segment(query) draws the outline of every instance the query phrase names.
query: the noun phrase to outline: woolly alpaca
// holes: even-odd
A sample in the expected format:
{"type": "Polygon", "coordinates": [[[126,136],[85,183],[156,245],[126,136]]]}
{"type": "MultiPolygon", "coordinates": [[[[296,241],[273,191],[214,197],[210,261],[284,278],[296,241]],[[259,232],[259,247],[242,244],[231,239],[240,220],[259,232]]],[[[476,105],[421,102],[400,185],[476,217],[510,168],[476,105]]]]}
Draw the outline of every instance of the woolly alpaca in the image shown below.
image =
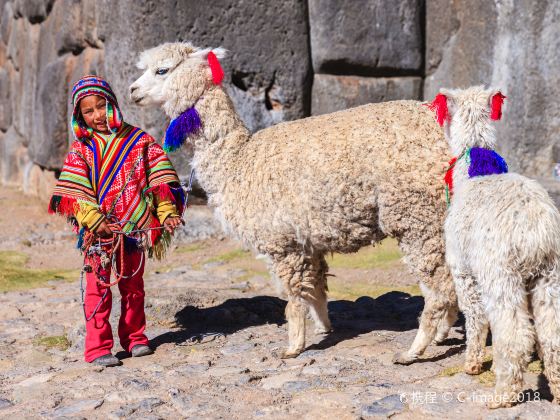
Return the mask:
{"type": "MultiPolygon", "coordinates": [[[[143,52],[138,65],[145,73],[130,86],[132,99],[139,105],[160,104],[172,121],[194,108],[201,121],[201,129],[189,124],[190,141],[194,147],[192,165],[215,213],[225,229],[259,252],[269,257],[273,273],[282,280],[288,295],[287,313],[289,345],[283,357],[296,357],[305,347],[305,316],[310,311],[319,333],[330,332],[331,326],[327,311],[327,265],[325,254],[332,252],[350,253],[389,236],[397,238],[409,264],[418,273],[426,301],[417,336],[410,350],[397,358],[398,362],[409,363],[417,358],[434,338],[443,341],[456,318],[457,308],[453,284],[444,260],[443,225],[445,206],[440,178],[448,156],[442,133],[427,109],[414,100],[368,105],[341,112],[284,123],[250,134],[236,113],[231,100],[216,80],[216,60],[208,64],[209,49],[202,50],[185,43],[169,43],[143,52]]],[[[214,52],[220,59],[225,51],[215,48],[214,52]]],[[[177,139],[172,134],[174,148],[177,139]]]]}
{"type": "Polygon", "coordinates": [[[523,373],[529,361],[536,338],[544,364],[544,371],[557,402],[560,394],[560,214],[545,190],[536,182],[520,175],[508,172],[504,161],[493,150],[496,144],[495,132],[490,120],[500,119],[503,94],[480,87],[473,87],[466,90],[441,90],[434,104],[453,155],[458,156],[447,176],[453,194],[445,223],[446,257],[454,279],[460,309],[464,312],[466,320],[467,347],[465,369],[468,374],[477,374],[481,372],[488,326],[488,320],[492,332],[494,369],[496,376],[495,395],[488,405],[493,408],[509,406],[518,401],[518,393],[523,391],[523,373]]]}

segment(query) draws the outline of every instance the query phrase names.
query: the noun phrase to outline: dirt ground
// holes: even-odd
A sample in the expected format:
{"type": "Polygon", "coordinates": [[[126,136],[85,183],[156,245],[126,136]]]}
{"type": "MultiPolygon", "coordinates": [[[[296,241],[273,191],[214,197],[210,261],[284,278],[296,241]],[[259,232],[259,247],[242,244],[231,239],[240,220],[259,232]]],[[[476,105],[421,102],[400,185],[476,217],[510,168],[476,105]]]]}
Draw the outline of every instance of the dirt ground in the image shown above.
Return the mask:
{"type": "MultiPolygon", "coordinates": [[[[430,347],[420,362],[407,367],[391,364],[393,353],[406,349],[414,337],[423,302],[414,278],[401,263],[396,243],[389,241],[351,256],[335,255],[330,261],[334,277],[330,278],[329,310],[335,331],[327,337],[314,335],[308,328],[308,349],[296,359],[284,360],[278,358],[288,339],[284,317],[285,298],[267,271],[265,263],[231,239],[224,238],[212,222],[209,210],[201,206],[189,209],[187,225],[165,261],[149,261],[145,273],[147,332],[156,353],[142,358],[130,358],[116,342],[114,350],[124,365],[105,369],[83,362],[84,321],[81,306],[78,276],[82,260],[74,245],[75,238],[63,219],[46,215],[46,204],[10,188],[0,187],[0,350],[0,418],[129,418],[156,419],[179,418],[385,418],[406,419],[439,418],[551,418],[560,418],[560,407],[553,404],[538,361],[532,362],[526,375],[527,402],[511,409],[487,410],[484,401],[491,394],[494,377],[490,370],[490,355],[483,374],[471,377],[462,372],[464,345],[462,326],[459,322],[444,345],[430,347]]],[[[117,326],[120,305],[117,297],[113,306],[112,325],[117,326]]]]}

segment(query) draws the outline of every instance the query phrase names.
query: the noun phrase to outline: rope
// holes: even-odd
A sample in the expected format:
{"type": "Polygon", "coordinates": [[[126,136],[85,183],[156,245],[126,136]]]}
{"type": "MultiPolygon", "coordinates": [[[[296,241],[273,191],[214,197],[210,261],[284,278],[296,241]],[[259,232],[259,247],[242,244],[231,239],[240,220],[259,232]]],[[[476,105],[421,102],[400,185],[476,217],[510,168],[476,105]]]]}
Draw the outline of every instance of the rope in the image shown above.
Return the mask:
{"type": "MultiPolygon", "coordinates": [[[[84,236],[82,249],[87,250],[85,260],[89,257],[93,263],[95,255],[99,256],[101,264],[94,267],[84,262],[80,275],[80,285],[82,306],[86,322],[90,321],[98,311],[102,303],[106,297],[111,287],[117,284],[123,279],[128,279],[133,277],[138,274],[145,258],[144,253],[142,253],[140,262],[132,274],[127,276],[118,271],[117,254],[120,256],[120,266],[123,270],[125,256],[124,237],[137,234],[142,234],[152,230],[160,230],[166,228],[163,226],[151,228],[137,229],[131,231],[127,233],[123,231],[122,227],[128,223],[135,223],[129,220],[119,221],[111,214],[124,191],[124,186],[111,206],[111,209],[105,219],[113,221],[107,225],[113,233],[111,240],[103,240],[99,237],[97,244],[94,246],[95,238],[94,232],[87,232],[84,236]],[[88,318],[85,307],[83,280],[85,272],[95,272],[96,280],[97,285],[105,290],[100,300],[88,318]],[[116,279],[112,282],[100,274],[101,265],[106,265],[110,260],[112,270],[116,279]],[[109,247],[109,252],[104,251],[102,247],[109,247]]],[[[182,219],[188,206],[189,193],[192,191],[192,186],[195,172],[193,167],[191,171],[188,184],[181,182],[180,185],[185,191],[185,203],[181,217],[182,219]]],[[[130,173],[125,186],[128,184],[131,174],[133,174],[142,157],[140,157],[136,162],[130,173]]],[[[199,341],[207,337],[205,334],[199,341]]]]}

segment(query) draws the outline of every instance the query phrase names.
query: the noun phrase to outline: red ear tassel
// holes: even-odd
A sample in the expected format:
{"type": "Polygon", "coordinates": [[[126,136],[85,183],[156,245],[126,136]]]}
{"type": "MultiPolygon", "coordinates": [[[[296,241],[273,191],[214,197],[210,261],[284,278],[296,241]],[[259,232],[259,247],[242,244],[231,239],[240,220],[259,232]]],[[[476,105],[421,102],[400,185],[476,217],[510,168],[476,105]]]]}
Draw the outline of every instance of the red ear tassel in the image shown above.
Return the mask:
{"type": "Polygon", "coordinates": [[[491,101],[491,111],[490,118],[493,120],[500,120],[502,116],[502,106],[503,102],[506,97],[500,92],[499,92],[492,96],[491,101]]]}
{"type": "Polygon", "coordinates": [[[435,98],[430,104],[426,104],[430,110],[435,111],[436,115],[436,119],[440,126],[443,126],[444,122],[449,119],[447,104],[447,99],[445,95],[440,93],[435,98]]]}
{"type": "Polygon", "coordinates": [[[217,85],[221,84],[222,81],[224,77],[224,73],[216,55],[211,51],[208,54],[208,61],[211,71],[212,75],[213,83],[217,85]]]}

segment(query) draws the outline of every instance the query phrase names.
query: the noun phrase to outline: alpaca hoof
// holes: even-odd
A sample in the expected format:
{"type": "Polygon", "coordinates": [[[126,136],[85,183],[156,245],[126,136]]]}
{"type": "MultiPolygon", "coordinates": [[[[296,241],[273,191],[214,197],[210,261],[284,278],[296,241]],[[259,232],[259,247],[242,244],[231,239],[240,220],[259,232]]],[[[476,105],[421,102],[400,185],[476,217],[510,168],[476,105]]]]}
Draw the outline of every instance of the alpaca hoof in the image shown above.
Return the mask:
{"type": "Polygon", "coordinates": [[[482,364],[478,363],[467,363],[469,364],[465,364],[464,370],[466,374],[471,375],[479,375],[482,371],[482,364]]]}
{"type": "Polygon", "coordinates": [[[280,355],[281,359],[286,359],[295,358],[302,352],[300,351],[292,351],[286,350],[280,355]]]}
{"type": "Polygon", "coordinates": [[[396,353],[393,358],[393,363],[396,364],[405,365],[409,365],[415,362],[418,359],[415,357],[411,357],[409,356],[405,353],[396,353]]]}
{"type": "Polygon", "coordinates": [[[326,335],[332,332],[333,330],[333,329],[329,327],[330,328],[325,327],[315,328],[315,334],[318,335],[326,335]]]}

